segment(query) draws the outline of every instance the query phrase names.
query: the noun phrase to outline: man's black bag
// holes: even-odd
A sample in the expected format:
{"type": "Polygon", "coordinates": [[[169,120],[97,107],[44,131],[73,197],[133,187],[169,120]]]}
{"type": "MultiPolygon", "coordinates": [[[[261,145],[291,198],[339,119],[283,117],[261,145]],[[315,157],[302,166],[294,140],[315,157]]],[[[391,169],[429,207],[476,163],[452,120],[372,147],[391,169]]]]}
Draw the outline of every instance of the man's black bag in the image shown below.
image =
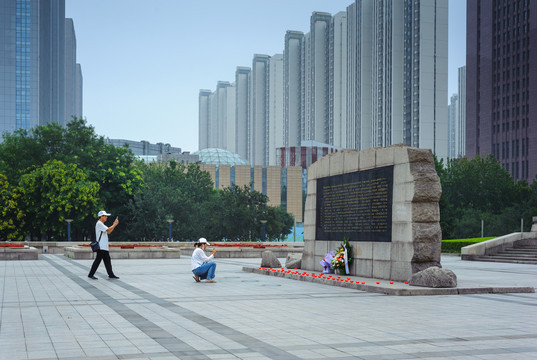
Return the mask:
{"type": "Polygon", "coordinates": [[[102,234],[102,230],[98,240],[96,241],[91,242],[90,245],[93,252],[100,250],[100,244],[99,244],[102,234]]]}

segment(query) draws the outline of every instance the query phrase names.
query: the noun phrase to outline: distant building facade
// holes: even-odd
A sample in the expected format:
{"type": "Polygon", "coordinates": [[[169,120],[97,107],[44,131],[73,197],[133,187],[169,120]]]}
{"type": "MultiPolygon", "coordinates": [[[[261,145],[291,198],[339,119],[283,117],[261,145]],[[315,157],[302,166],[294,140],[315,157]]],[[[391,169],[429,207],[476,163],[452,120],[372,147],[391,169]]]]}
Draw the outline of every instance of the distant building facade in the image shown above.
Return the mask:
{"type": "Polygon", "coordinates": [[[76,40],[72,19],[65,19],[65,0],[42,0],[38,1],[18,0],[3,0],[0,4],[0,73],[0,133],[13,131],[20,128],[29,129],[39,125],[54,123],[64,125],[74,116],[82,117],[82,75],[80,64],[76,64],[76,40]]]}
{"type": "Polygon", "coordinates": [[[127,147],[136,155],[151,155],[155,156],[165,154],[182,154],[181,148],[173,147],[169,144],[160,143],[152,144],[147,141],[137,141],[121,139],[112,139],[106,138],[105,143],[112,145],[116,147],[127,147]]]}
{"type": "Polygon", "coordinates": [[[537,55],[537,1],[504,0],[504,1],[468,1],[467,6],[467,40],[466,63],[467,73],[472,75],[466,76],[466,156],[472,159],[475,155],[486,156],[492,153],[515,180],[524,179],[531,183],[537,175],[537,55]]]}
{"type": "Polygon", "coordinates": [[[307,172],[298,166],[285,167],[273,166],[250,166],[247,161],[239,155],[223,149],[213,148],[208,148],[191,153],[199,158],[200,168],[209,173],[216,189],[222,189],[234,185],[242,187],[246,186],[267,196],[269,206],[282,206],[295,217],[296,222],[303,223],[303,212],[305,200],[307,172]]]}
{"type": "Polygon", "coordinates": [[[341,148],[332,146],[327,144],[324,144],[309,140],[310,141],[303,141],[300,147],[282,147],[277,149],[277,154],[279,162],[278,165],[283,168],[291,166],[299,166],[305,169],[322,157],[331,153],[341,150],[341,148]]]}

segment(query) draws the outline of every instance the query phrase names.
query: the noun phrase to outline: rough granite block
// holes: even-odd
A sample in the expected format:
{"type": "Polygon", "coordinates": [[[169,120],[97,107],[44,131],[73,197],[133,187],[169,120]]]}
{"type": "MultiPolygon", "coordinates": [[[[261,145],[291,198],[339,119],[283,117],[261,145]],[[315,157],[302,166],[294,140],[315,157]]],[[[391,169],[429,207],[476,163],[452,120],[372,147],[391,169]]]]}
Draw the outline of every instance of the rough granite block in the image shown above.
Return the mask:
{"type": "Polygon", "coordinates": [[[412,214],[411,221],[416,222],[422,223],[429,222],[440,222],[440,211],[438,202],[419,202],[417,203],[412,203],[412,214]]]}

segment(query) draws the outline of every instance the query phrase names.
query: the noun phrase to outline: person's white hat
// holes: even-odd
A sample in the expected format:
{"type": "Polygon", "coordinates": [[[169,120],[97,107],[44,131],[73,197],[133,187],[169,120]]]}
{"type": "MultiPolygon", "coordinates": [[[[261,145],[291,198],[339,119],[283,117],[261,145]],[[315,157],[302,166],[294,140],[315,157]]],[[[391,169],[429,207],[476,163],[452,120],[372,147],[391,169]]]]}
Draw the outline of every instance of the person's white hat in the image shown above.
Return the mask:
{"type": "Polygon", "coordinates": [[[106,212],[107,211],[101,210],[103,211],[99,211],[98,215],[99,219],[101,216],[108,216],[112,215],[106,212]]]}
{"type": "Polygon", "coordinates": [[[204,243],[208,245],[208,246],[210,245],[205,238],[200,238],[198,241],[198,243],[204,243]]]}

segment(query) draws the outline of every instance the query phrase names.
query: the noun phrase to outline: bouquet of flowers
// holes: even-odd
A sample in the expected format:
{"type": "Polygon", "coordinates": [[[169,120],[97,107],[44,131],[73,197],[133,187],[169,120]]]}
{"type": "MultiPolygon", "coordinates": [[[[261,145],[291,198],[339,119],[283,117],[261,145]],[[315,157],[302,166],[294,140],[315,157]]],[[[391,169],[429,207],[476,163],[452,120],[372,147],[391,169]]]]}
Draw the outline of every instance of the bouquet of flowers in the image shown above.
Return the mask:
{"type": "Polygon", "coordinates": [[[343,241],[337,250],[332,260],[332,268],[341,274],[349,274],[349,266],[353,260],[352,251],[352,247],[349,242],[348,239],[344,237],[343,241]]]}

